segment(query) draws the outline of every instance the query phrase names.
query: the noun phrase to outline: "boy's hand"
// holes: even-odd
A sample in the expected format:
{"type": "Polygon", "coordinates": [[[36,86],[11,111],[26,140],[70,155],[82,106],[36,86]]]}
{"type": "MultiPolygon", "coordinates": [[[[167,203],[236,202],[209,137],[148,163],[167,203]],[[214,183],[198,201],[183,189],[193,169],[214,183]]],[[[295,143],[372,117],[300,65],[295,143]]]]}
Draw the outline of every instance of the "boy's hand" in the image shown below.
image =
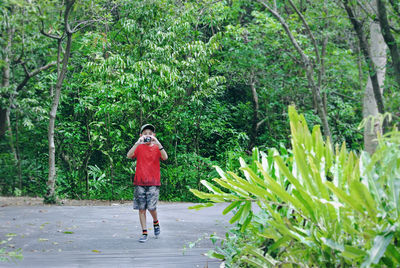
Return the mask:
{"type": "Polygon", "coordinates": [[[143,142],[144,137],[140,137],[136,142],[135,144],[139,145],[140,144],[144,144],[144,140],[143,142]]]}
{"type": "Polygon", "coordinates": [[[152,139],[152,143],[160,147],[161,145],[161,144],[155,136],[151,136],[152,139]]]}

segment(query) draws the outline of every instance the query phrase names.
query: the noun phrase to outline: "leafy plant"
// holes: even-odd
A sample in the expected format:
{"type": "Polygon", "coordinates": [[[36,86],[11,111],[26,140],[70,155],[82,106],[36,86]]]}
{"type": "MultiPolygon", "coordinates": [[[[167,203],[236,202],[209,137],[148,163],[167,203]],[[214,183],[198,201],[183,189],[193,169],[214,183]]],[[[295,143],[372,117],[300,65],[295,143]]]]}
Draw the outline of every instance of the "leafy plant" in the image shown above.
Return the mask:
{"type": "MultiPolygon", "coordinates": [[[[192,189],[195,196],[215,202],[231,202],[222,213],[226,214],[234,210],[234,214],[230,221],[240,228],[242,236],[238,243],[244,239],[244,234],[252,236],[254,242],[248,241],[235,258],[235,265],[246,264],[257,267],[281,265],[328,266],[356,266],[367,267],[377,265],[398,266],[400,262],[400,226],[399,219],[400,167],[399,163],[400,147],[400,132],[395,130],[381,138],[377,152],[370,157],[364,151],[360,155],[347,151],[345,144],[333,146],[329,140],[324,141],[319,126],[315,126],[310,134],[304,116],[298,114],[294,107],[290,105],[289,112],[291,131],[292,155],[283,156],[275,149],[268,150],[268,154],[254,150],[252,160],[248,165],[243,159],[239,159],[244,178],[232,172],[215,167],[221,177],[213,180],[219,187],[205,181],[201,182],[212,193],[207,193],[192,189]],[[252,206],[256,203],[261,210],[256,217],[252,206]],[[222,191],[221,187],[230,192],[222,191]]],[[[232,257],[223,255],[226,260],[232,257]]]]}

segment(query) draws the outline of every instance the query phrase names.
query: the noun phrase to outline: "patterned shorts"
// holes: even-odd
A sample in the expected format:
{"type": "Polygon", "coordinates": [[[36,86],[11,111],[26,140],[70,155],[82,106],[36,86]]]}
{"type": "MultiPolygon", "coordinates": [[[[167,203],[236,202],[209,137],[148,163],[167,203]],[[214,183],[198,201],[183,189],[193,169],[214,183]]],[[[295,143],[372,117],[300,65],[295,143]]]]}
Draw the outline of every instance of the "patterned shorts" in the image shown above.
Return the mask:
{"type": "Polygon", "coordinates": [[[134,191],[133,209],[138,210],[146,210],[144,209],[152,210],[156,210],[156,206],[158,201],[159,195],[159,186],[135,186],[134,191]]]}

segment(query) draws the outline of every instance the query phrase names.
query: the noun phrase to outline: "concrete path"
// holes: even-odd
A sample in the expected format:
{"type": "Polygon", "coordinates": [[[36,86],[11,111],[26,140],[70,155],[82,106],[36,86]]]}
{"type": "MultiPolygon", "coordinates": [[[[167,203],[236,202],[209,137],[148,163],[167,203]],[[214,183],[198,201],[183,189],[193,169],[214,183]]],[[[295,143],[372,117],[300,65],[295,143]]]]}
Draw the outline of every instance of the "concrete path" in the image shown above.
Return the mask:
{"type": "Polygon", "coordinates": [[[221,238],[229,227],[229,216],[223,216],[222,211],[227,204],[221,204],[198,211],[187,209],[194,204],[180,203],[160,203],[158,209],[161,231],[160,239],[154,239],[151,216],[147,213],[147,221],[149,232],[149,240],[145,243],[139,243],[138,239],[141,232],[137,211],[133,211],[131,205],[125,204],[116,204],[109,206],[11,206],[0,208],[0,241],[13,237],[7,244],[0,245],[0,249],[5,246],[9,249],[21,247],[24,259],[15,263],[0,262],[0,267],[104,267],[205,267],[220,267],[220,261],[206,257],[202,254],[215,247],[207,237],[215,232],[221,238]],[[194,247],[190,247],[190,243],[198,241],[194,247]]]}

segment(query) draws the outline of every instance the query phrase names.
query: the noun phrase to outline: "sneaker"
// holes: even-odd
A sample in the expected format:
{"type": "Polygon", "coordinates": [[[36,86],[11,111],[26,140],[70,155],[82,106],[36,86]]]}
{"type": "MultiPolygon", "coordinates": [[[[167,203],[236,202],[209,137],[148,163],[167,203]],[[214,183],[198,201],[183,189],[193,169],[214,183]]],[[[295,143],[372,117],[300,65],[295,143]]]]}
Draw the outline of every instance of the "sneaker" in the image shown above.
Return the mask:
{"type": "Polygon", "coordinates": [[[140,237],[139,242],[143,243],[147,241],[148,237],[148,235],[144,234],[140,237]]]}
{"type": "Polygon", "coordinates": [[[157,238],[160,234],[160,227],[161,226],[158,225],[154,226],[154,233],[156,237],[157,238]]]}

